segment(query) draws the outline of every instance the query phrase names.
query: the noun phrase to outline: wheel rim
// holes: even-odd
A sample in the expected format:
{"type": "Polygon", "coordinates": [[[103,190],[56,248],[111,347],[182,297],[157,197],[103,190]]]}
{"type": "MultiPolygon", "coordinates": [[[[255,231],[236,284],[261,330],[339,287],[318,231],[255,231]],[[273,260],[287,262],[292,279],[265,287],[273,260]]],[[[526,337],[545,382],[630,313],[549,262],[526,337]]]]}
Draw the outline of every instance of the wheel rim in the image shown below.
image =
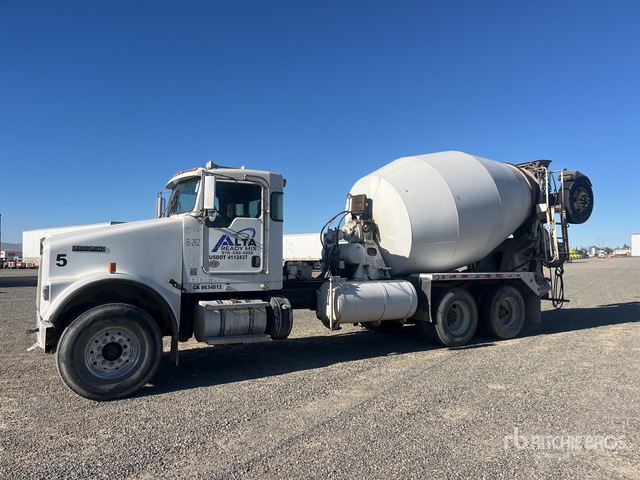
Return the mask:
{"type": "Polygon", "coordinates": [[[585,187],[577,188],[573,195],[572,202],[573,208],[576,213],[581,213],[585,211],[589,208],[590,202],[590,196],[588,192],[585,187]]]}
{"type": "Polygon", "coordinates": [[[103,379],[107,379],[119,377],[126,375],[137,366],[140,360],[140,354],[141,350],[139,342],[136,336],[126,329],[104,329],[93,335],[85,350],[84,356],[86,365],[91,372],[98,377],[103,379]]]}
{"type": "Polygon", "coordinates": [[[455,335],[461,335],[467,331],[471,322],[471,312],[469,306],[463,302],[453,302],[447,311],[446,320],[448,326],[451,333],[455,335]]]}
{"type": "Polygon", "coordinates": [[[500,304],[498,310],[498,322],[501,326],[505,327],[509,327],[517,323],[518,317],[518,305],[515,299],[509,297],[504,299],[500,304]]]}

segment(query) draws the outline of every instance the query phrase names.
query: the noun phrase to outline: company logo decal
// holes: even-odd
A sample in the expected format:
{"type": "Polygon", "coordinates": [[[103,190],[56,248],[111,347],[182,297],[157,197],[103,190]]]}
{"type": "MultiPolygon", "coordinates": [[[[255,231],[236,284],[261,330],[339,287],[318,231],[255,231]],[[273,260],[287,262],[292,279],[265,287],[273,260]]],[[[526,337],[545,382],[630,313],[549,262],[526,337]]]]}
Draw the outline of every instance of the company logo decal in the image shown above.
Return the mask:
{"type": "MultiPolygon", "coordinates": [[[[242,263],[248,263],[247,266],[254,267],[251,263],[251,257],[257,254],[258,247],[256,241],[256,230],[253,228],[245,228],[231,235],[224,234],[220,237],[210,253],[208,259],[210,268],[217,268],[221,267],[228,261],[232,261],[235,269],[238,265],[238,260],[242,263]]],[[[230,268],[229,263],[225,267],[230,268]]]]}
{"type": "Polygon", "coordinates": [[[226,250],[230,249],[235,250],[240,249],[244,249],[244,247],[255,247],[251,250],[255,250],[256,244],[255,240],[256,230],[253,228],[246,228],[239,231],[232,237],[226,234],[223,234],[211,252],[215,253],[221,250],[226,250]]]}

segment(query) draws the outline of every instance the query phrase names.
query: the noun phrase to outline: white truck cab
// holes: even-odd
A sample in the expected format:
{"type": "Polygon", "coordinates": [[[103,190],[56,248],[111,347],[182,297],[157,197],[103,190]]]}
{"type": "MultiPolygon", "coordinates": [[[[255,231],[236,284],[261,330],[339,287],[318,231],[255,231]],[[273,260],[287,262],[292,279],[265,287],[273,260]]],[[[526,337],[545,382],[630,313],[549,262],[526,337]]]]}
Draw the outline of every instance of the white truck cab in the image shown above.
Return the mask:
{"type": "Polygon", "coordinates": [[[166,186],[172,191],[164,212],[168,218],[180,217],[183,223],[183,272],[180,285],[188,292],[219,291],[227,292],[276,290],[282,288],[283,181],[280,175],[268,172],[240,169],[217,170],[211,164],[209,169],[197,169],[176,174],[166,186]]]}
{"type": "Polygon", "coordinates": [[[217,167],[210,163],[204,168],[197,168],[174,175],[167,185],[171,193],[158,219],[104,226],[55,236],[43,241],[37,300],[37,346],[56,354],[59,371],[63,379],[74,391],[88,398],[104,400],[126,396],[142,387],[155,372],[162,352],[161,336],[172,336],[172,358],[177,361],[178,342],[195,336],[200,341],[212,344],[257,342],[286,337],[291,329],[290,307],[285,299],[275,296],[282,287],[283,181],[282,175],[263,171],[217,167]]]}

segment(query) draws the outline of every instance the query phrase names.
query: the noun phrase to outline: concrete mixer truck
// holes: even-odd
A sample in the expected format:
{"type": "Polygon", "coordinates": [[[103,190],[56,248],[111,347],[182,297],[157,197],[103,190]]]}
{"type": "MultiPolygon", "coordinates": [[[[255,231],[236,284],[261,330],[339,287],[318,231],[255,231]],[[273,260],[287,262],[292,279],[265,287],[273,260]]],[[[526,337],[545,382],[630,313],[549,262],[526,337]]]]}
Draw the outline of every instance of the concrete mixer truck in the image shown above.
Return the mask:
{"type": "Polygon", "coordinates": [[[170,337],[170,356],[177,364],[179,344],[193,338],[209,345],[265,342],[286,338],[292,330],[294,309],[311,309],[331,331],[346,323],[360,324],[372,330],[398,330],[408,323],[424,338],[452,348],[467,344],[478,329],[491,338],[506,339],[516,336],[526,321],[539,322],[542,298],[562,304],[562,265],[569,260],[568,225],[586,222],[593,208],[593,192],[589,178],[577,171],[550,171],[550,161],[542,160],[516,165],[500,163],[460,152],[444,152],[398,159],[355,182],[347,197],[346,208],[331,219],[320,232],[321,258],[318,270],[300,269],[296,262],[283,260],[283,205],[285,181],[279,173],[208,165],[175,174],[167,184],[170,197],[157,196],[157,219],[105,226],[62,234],[43,240],[37,292],[37,346],[55,355],[60,377],[75,392],[90,399],[107,400],[129,396],[144,386],[157,370],[163,350],[162,337],[170,337]]]}

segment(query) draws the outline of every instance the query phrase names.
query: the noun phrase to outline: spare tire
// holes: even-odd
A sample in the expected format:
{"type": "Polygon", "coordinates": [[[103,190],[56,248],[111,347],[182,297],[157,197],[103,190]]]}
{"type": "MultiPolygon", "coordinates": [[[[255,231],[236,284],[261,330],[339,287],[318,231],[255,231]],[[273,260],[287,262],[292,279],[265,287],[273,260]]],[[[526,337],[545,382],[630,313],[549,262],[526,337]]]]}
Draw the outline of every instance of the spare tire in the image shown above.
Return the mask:
{"type": "Polygon", "coordinates": [[[582,224],[588,220],[593,210],[594,198],[591,183],[586,176],[579,174],[579,176],[574,176],[573,180],[565,181],[563,189],[563,205],[565,209],[567,222],[571,224],[582,224]]]}

